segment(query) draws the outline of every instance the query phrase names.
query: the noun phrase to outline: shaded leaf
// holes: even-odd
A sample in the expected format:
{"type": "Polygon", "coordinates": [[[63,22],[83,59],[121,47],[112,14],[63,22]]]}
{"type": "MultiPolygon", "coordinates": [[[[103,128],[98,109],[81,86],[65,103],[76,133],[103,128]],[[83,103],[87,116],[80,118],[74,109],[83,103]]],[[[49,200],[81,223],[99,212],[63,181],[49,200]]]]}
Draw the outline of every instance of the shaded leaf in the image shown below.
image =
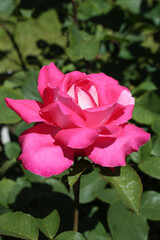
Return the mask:
{"type": "Polygon", "coordinates": [[[84,240],[87,238],[84,238],[82,234],[77,232],[69,231],[65,232],[64,232],[58,235],[55,239],[56,240],[67,240],[65,239],[72,240],[84,240]]]}
{"type": "Polygon", "coordinates": [[[131,159],[136,163],[138,163],[148,160],[149,157],[150,159],[150,155],[152,148],[152,142],[150,139],[146,144],[140,147],[138,152],[134,152],[130,154],[131,159]]]}
{"type": "Polygon", "coordinates": [[[68,183],[70,187],[74,187],[73,186],[77,181],[82,174],[87,168],[91,166],[90,162],[86,160],[80,159],[82,160],[80,160],[76,163],[75,164],[73,167],[73,168],[68,177],[68,183]]]}
{"type": "Polygon", "coordinates": [[[159,16],[160,8],[160,4],[156,4],[158,5],[154,5],[156,6],[149,11],[144,14],[145,17],[153,21],[154,21],[154,22],[158,27],[160,24],[160,14],[159,16]]]}
{"type": "Polygon", "coordinates": [[[34,126],[35,123],[29,123],[29,124],[23,121],[21,121],[21,122],[17,124],[17,126],[15,130],[15,134],[18,136],[24,131],[34,126]]]}
{"type": "Polygon", "coordinates": [[[17,162],[15,158],[9,160],[5,160],[3,164],[0,168],[0,176],[4,174],[5,174],[6,170],[7,171],[17,162]]]}
{"type": "Polygon", "coordinates": [[[150,157],[148,160],[143,162],[138,165],[139,169],[146,174],[154,178],[159,179],[160,179],[160,157],[150,157]]]}
{"type": "Polygon", "coordinates": [[[142,217],[130,211],[125,208],[122,202],[115,202],[117,203],[111,205],[109,209],[107,219],[108,217],[108,223],[112,234],[113,240],[147,240],[148,238],[148,232],[149,228],[147,224],[147,221],[142,217]]]}
{"type": "Polygon", "coordinates": [[[16,184],[15,181],[8,179],[2,179],[0,182],[0,204],[5,207],[8,207],[8,203],[9,197],[10,192],[11,192],[15,185],[16,184]]]}
{"type": "Polygon", "coordinates": [[[98,172],[94,170],[90,173],[85,175],[82,175],[80,183],[80,203],[87,203],[93,201],[96,197],[97,193],[101,190],[105,188],[106,183],[100,177],[98,172]]]}
{"type": "Polygon", "coordinates": [[[99,15],[104,14],[110,11],[112,7],[110,3],[108,2],[103,1],[105,0],[98,0],[100,1],[94,0],[87,0],[89,1],[81,2],[80,3],[78,7],[78,19],[82,20],[86,20],[92,17],[98,16],[99,15]]]}
{"type": "Polygon", "coordinates": [[[3,1],[5,0],[0,0],[0,17],[5,17],[11,14],[13,11],[16,5],[16,0],[7,0],[3,1]]]}
{"type": "Polygon", "coordinates": [[[22,87],[22,92],[25,98],[28,99],[40,101],[42,101],[42,100],[37,89],[37,83],[38,75],[38,71],[36,71],[32,69],[32,70],[29,71],[26,75],[25,80],[24,78],[24,83],[22,87]]]}
{"type": "Polygon", "coordinates": [[[8,142],[10,143],[6,143],[4,147],[4,150],[6,155],[9,159],[13,158],[17,158],[21,150],[19,144],[15,142],[8,142]]]}
{"type": "Polygon", "coordinates": [[[4,87],[0,87],[0,107],[1,105],[0,110],[0,123],[3,124],[3,123],[6,124],[12,124],[17,122],[21,120],[21,118],[13,111],[6,106],[5,101],[5,97],[11,98],[14,99],[22,99],[23,97],[15,91],[9,88],[4,87]]]}
{"type": "Polygon", "coordinates": [[[58,192],[63,193],[67,195],[69,194],[68,189],[66,187],[60,180],[52,178],[49,178],[45,180],[45,183],[51,186],[52,186],[54,192],[58,192]]]}
{"type": "Polygon", "coordinates": [[[112,204],[120,200],[120,199],[117,193],[114,188],[107,188],[109,189],[105,189],[97,193],[97,198],[109,204],[112,204]]]}
{"type": "Polygon", "coordinates": [[[24,188],[29,188],[31,187],[31,183],[26,180],[25,177],[20,177],[16,179],[16,183],[13,187],[9,193],[8,198],[8,202],[9,204],[13,204],[16,200],[17,197],[24,188]]]}
{"type": "Polygon", "coordinates": [[[99,220],[99,222],[95,219],[93,217],[91,218],[86,218],[81,220],[79,226],[80,224],[80,228],[81,230],[81,225],[86,227],[85,228],[87,229],[88,226],[88,230],[87,230],[84,232],[82,227],[82,231],[83,233],[87,239],[88,240],[111,240],[110,234],[108,233],[107,232],[103,225],[99,220]]]}
{"type": "Polygon", "coordinates": [[[60,218],[58,213],[57,210],[55,210],[46,217],[42,219],[38,218],[37,221],[39,229],[43,232],[44,235],[50,239],[54,239],[53,238],[56,234],[58,230],[60,222],[60,218]]]}
{"type": "Polygon", "coordinates": [[[151,127],[153,131],[157,134],[160,134],[160,119],[154,119],[154,121],[152,123],[151,127]]]}
{"type": "Polygon", "coordinates": [[[153,191],[146,191],[148,192],[144,192],[142,196],[140,208],[140,215],[150,220],[156,220],[154,221],[160,220],[160,193],[153,191]]]}
{"type": "Polygon", "coordinates": [[[70,28],[70,45],[68,49],[67,48],[67,53],[71,59],[75,60],[79,59],[84,58],[88,60],[95,58],[98,53],[99,47],[99,42],[93,38],[93,37],[88,34],[78,30],[77,26],[73,25],[70,28]]]}
{"type": "Polygon", "coordinates": [[[11,236],[22,239],[31,240],[38,240],[38,230],[37,225],[35,220],[31,215],[22,213],[23,212],[17,212],[13,213],[10,213],[4,214],[0,216],[0,234],[4,235],[11,236]]]}
{"type": "Polygon", "coordinates": [[[152,149],[151,154],[153,154],[155,156],[160,156],[160,136],[158,136],[155,141],[152,149]]]}
{"type": "Polygon", "coordinates": [[[136,14],[140,13],[140,8],[142,1],[143,0],[118,0],[115,2],[125,10],[128,10],[134,14],[136,14]]]}
{"type": "Polygon", "coordinates": [[[139,123],[146,124],[150,125],[153,121],[155,119],[160,119],[160,100],[158,96],[153,92],[148,92],[144,94],[136,100],[136,104],[133,113],[133,119],[139,123]]]}
{"type": "Polygon", "coordinates": [[[143,82],[137,86],[137,87],[132,90],[132,94],[135,95],[141,93],[139,92],[149,91],[153,91],[157,89],[157,88],[153,82],[149,81],[145,81],[143,82]]]}

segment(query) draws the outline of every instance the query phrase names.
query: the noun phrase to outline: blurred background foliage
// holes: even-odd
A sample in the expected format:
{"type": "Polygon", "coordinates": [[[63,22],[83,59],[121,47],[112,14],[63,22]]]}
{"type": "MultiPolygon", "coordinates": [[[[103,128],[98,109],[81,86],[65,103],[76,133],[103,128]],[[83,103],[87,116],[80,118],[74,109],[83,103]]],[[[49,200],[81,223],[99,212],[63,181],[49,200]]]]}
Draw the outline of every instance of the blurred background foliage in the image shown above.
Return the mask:
{"type": "MultiPolygon", "coordinates": [[[[57,209],[61,219],[59,232],[72,229],[72,194],[69,190],[66,178],[67,173],[47,179],[32,174],[23,169],[16,159],[20,152],[18,137],[22,131],[33,125],[24,123],[18,116],[5,106],[4,97],[33,99],[40,100],[36,87],[39,69],[44,65],[53,61],[61,71],[65,73],[76,70],[88,73],[103,72],[118,80],[123,85],[129,88],[136,100],[136,104],[131,122],[143,128],[152,134],[152,138],[138,153],[134,153],[127,157],[127,161],[135,168],[141,178],[144,190],[141,202],[139,216],[124,207],[112,186],[103,182],[96,171],[82,177],[82,181],[80,201],[81,201],[80,226],[79,230],[89,240],[110,240],[112,235],[112,240],[159,240],[160,202],[160,102],[159,94],[160,80],[160,0],[59,0],[55,1],[49,0],[0,0],[0,127],[1,131],[0,154],[0,214],[6,213],[10,214],[15,211],[20,211],[28,213],[37,218],[45,217],[50,213],[48,219],[37,220],[40,231],[39,239],[53,239],[58,231],[59,223],[59,217],[53,209],[57,209]],[[53,219],[57,224],[54,230],[49,229],[46,234],[43,223],[53,219]]],[[[0,224],[0,239],[13,239],[13,237],[7,237],[2,234],[27,239],[38,239],[36,227],[31,215],[18,215],[14,215],[13,222],[7,222],[9,230],[5,230],[0,224]],[[22,223],[28,218],[28,228],[30,232],[26,229],[20,234],[13,224],[21,218],[22,223]]],[[[58,235],[57,240],[73,237],[72,235],[58,235]]],[[[79,235],[74,235],[74,240],[84,238],[79,235]]]]}

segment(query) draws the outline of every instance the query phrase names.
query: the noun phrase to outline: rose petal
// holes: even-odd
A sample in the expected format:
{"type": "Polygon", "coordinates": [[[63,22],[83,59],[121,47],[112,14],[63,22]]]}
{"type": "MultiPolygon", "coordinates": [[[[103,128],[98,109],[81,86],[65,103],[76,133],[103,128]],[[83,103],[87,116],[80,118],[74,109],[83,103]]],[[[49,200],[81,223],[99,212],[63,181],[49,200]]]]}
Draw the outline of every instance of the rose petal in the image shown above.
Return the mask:
{"type": "Polygon", "coordinates": [[[82,73],[78,71],[75,71],[65,74],[65,78],[64,76],[63,81],[60,82],[59,86],[61,90],[62,91],[66,93],[67,93],[69,89],[74,83],[79,81],[82,80],[86,79],[87,76],[86,73],[82,73]]]}
{"type": "Polygon", "coordinates": [[[117,132],[117,134],[112,137],[112,135],[108,136],[100,137],[94,142],[95,143],[84,150],[84,151],[86,155],[90,159],[95,163],[105,167],[110,167],[123,166],[126,164],[125,160],[125,156],[129,155],[130,154],[134,151],[138,151],[139,147],[146,143],[149,139],[150,138],[150,134],[146,132],[142,129],[135,126],[136,125],[129,124],[125,124],[121,130],[117,132]]]}
{"type": "Polygon", "coordinates": [[[123,107],[122,105],[118,110],[118,108],[114,110],[110,118],[108,119],[107,124],[120,125],[127,122],[128,121],[132,118],[132,114],[134,106],[135,105],[130,105],[126,106],[123,107]]]}
{"type": "Polygon", "coordinates": [[[71,129],[63,129],[58,132],[55,137],[55,138],[63,144],[69,147],[74,148],[80,149],[85,148],[92,144],[97,138],[98,136],[98,132],[96,129],[92,128],[75,128],[71,129]]]}
{"type": "Polygon", "coordinates": [[[43,120],[39,114],[39,110],[40,111],[42,107],[44,107],[43,103],[37,101],[31,100],[16,100],[8,98],[5,98],[5,99],[7,106],[17,113],[24,121],[28,123],[35,122],[39,122],[43,121],[43,120]]]}
{"type": "Polygon", "coordinates": [[[129,91],[130,90],[126,90],[126,89],[122,91],[120,95],[117,103],[118,103],[124,106],[131,105],[135,105],[135,99],[134,99],[129,91]]]}
{"type": "Polygon", "coordinates": [[[90,74],[89,73],[88,78],[92,80],[91,81],[95,83],[96,86],[97,84],[101,86],[104,85],[106,86],[107,85],[113,84],[112,85],[118,84],[118,81],[107,75],[103,73],[92,73],[94,74],[90,74]]]}
{"type": "Polygon", "coordinates": [[[75,112],[71,109],[69,108],[61,102],[60,101],[56,101],[56,102],[49,105],[42,109],[41,114],[41,116],[49,122],[51,122],[51,118],[53,123],[54,123],[61,128],[66,128],[81,127],[85,127],[86,125],[83,119],[75,112]]]}
{"type": "Polygon", "coordinates": [[[96,107],[96,105],[92,96],[89,92],[87,92],[82,89],[77,87],[76,90],[78,101],[79,106],[83,109],[92,108],[96,107]]]}
{"type": "Polygon", "coordinates": [[[20,156],[18,160],[22,161],[23,166],[28,170],[34,173],[45,177],[49,177],[53,175],[56,175],[61,173],[67,169],[73,164],[74,154],[74,150],[63,146],[63,147],[56,144],[55,143],[54,136],[59,129],[55,127],[48,126],[44,124],[39,124],[27,130],[21,134],[19,139],[22,150],[22,154],[20,156]]]}
{"type": "Polygon", "coordinates": [[[53,87],[57,87],[61,80],[65,75],[56,67],[54,63],[51,63],[51,64],[47,66],[47,65],[43,67],[42,68],[40,71],[38,78],[38,90],[43,100],[43,92],[45,88],[49,85],[51,85],[53,87]]]}
{"type": "Polygon", "coordinates": [[[121,110],[121,106],[120,105],[115,103],[115,104],[108,106],[100,107],[89,109],[84,110],[84,113],[86,117],[86,123],[88,127],[98,127],[106,124],[107,122],[111,117],[113,112],[118,108],[118,109],[120,108],[121,110]]]}
{"type": "MultiPolygon", "coordinates": [[[[43,108],[40,113],[42,117],[43,118],[47,121],[56,123],[59,127],[64,128],[71,128],[79,126],[80,127],[84,127],[86,126],[85,119],[85,115],[84,115],[82,110],[76,102],[69,96],[67,94],[60,91],[59,88],[52,88],[54,89],[49,89],[50,93],[52,96],[52,103],[43,108]]],[[[46,92],[48,88],[44,90],[44,96],[46,92]]]]}

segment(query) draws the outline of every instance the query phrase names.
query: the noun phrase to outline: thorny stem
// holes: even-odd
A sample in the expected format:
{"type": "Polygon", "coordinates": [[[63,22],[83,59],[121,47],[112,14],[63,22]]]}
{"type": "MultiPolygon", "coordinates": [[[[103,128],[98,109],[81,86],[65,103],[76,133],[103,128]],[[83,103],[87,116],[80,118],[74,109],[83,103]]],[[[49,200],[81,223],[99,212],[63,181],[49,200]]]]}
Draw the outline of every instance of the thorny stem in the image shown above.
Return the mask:
{"type": "Polygon", "coordinates": [[[22,55],[20,51],[19,47],[15,40],[14,36],[10,31],[7,26],[3,23],[4,24],[1,24],[2,27],[10,39],[16,51],[21,64],[22,69],[25,71],[27,70],[27,69],[23,60],[22,55]]]}
{"type": "Polygon", "coordinates": [[[74,185],[73,184],[74,199],[74,218],[73,229],[76,233],[78,231],[78,227],[79,213],[79,198],[80,182],[80,177],[74,185]]]}
{"type": "Polygon", "coordinates": [[[74,21],[75,23],[78,27],[79,29],[79,24],[77,16],[77,9],[76,0],[72,0],[73,12],[74,17],[74,21]]]}

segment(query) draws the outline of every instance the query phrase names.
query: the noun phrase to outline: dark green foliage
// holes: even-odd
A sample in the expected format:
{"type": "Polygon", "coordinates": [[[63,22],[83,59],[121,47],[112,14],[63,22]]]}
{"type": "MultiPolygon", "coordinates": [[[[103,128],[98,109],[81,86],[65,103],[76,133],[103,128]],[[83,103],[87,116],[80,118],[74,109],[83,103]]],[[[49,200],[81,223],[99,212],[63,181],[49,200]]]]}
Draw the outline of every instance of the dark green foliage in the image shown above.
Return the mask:
{"type": "Polygon", "coordinates": [[[20,239],[43,240],[48,239],[63,240],[149,240],[159,240],[160,202],[160,149],[160,63],[159,59],[160,45],[160,0],[77,0],[74,6],[74,1],[64,0],[53,1],[49,0],[0,0],[0,129],[6,124],[10,134],[11,142],[4,144],[0,143],[0,240],[20,239]],[[137,152],[127,157],[128,166],[117,168],[115,172],[97,168],[87,159],[79,159],[79,168],[74,167],[60,175],[48,179],[31,173],[25,170],[17,160],[20,150],[18,143],[18,136],[25,130],[34,125],[23,122],[14,112],[7,108],[4,102],[4,97],[19,99],[24,98],[41,101],[37,88],[37,78],[40,67],[53,61],[60,70],[65,73],[76,70],[88,73],[103,72],[115,78],[123,85],[129,88],[135,98],[136,102],[131,122],[151,133],[153,138],[137,152]],[[73,186],[77,181],[81,176],[80,195],[80,210],[79,233],[72,231],[73,223],[73,186]],[[142,184],[144,191],[142,195],[142,184]]]}

